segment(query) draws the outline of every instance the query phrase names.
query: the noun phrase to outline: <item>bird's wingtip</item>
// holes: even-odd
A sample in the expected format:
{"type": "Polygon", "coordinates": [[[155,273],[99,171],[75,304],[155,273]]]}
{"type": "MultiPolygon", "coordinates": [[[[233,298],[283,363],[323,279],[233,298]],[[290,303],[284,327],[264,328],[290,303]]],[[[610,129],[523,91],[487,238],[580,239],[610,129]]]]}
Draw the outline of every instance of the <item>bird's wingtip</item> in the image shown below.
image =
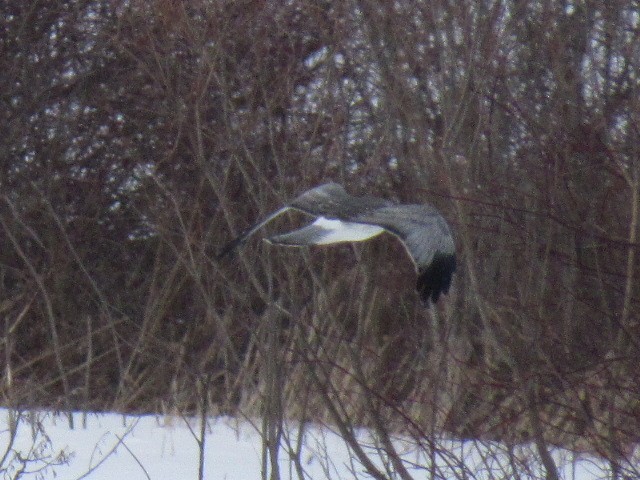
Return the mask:
{"type": "Polygon", "coordinates": [[[441,294],[448,293],[456,267],[456,259],[455,255],[438,253],[434,257],[431,263],[426,267],[420,270],[417,279],[417,289],[421,299],[427,306],[431,303],[436,303],[441,294]]]}
{"type": "Polygon", "coordinates": [[[245,241],[245,236],[241,236],[231,241],[222,247],[215,256],[216,260],[220,260],[232,253],[237,248],[245,241]]]}

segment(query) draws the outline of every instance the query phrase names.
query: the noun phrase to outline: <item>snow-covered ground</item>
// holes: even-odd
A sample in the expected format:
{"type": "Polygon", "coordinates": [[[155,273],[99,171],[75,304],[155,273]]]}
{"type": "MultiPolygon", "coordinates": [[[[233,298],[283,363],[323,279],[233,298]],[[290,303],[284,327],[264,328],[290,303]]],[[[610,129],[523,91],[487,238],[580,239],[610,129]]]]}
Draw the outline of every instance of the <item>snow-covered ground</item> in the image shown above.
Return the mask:
{"type": "MultiPolygon", "coordinates": [[[[0,408],[0,473],[3,479],[120,479],[197,479],[199,459],[199,421],[169,416],[124,416],[117,414],[73,414],[74,429],[69,427],[69,415],[46,412],[26,412],[19,420],[16,437],[12,442],[10,426],[16,417],[16,412],[0,408]]],[[[519,449],[509,454],[498,445],[469,442],[442,441],[430,446],[428,455],[424,444],[419,451],[414,441],[395,439],[395,446],[403,455],[406,467],[415,478],[513,478],[514,464],[523,478],[541,478],[544,474],[531,447],[519,449]]],[[[222,417],[209,420],[205,440],[204,479],[260,479],[263,475],[263,444],[259,429],[248,421],[222,417]]],[[[370,478],[340,437],[326,428],[306,425],[302,450],[299,456],[303,474],[308,479],[335,479],[370,478]]],[[[609,478],[608,465],[590,458],[575,458],[567,452],[556,451],[553,456],[560,467],[563,479],[581,480],[609,478]]],[[[365,450],[380,468],[384,468],[384,455],[368,432],[362,431],[358,435],[365,450]]],[[[279,463],[281,479],[300,478],[285,446],[280,450],[279,463]]],[[[291,442],[294,450],[298,427],[292,425],[289,438],[286,434],[282,443],[291,442]]]]}

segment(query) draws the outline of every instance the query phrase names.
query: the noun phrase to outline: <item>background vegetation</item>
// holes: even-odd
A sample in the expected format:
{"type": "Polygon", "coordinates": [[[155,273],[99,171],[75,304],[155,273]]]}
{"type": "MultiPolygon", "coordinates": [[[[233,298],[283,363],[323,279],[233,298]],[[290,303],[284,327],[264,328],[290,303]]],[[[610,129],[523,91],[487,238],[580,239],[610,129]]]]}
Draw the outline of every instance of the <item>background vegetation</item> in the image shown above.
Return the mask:
{"type": "MultiPolygon", "coordinates": [[[[2,375],[0,394],[3,405],[138,412],[210,412],[261,415],[272,454],[280,446],[282,418],[322,421],[338,427],[373,476],[385,476],[358,451],[353,426],[372,426],[397,473],[407,478],[388,438],[401,431],[422,445],[437,432],[514,444],[532,441],[548,476],[555,472],[546,446],[554,444],[606,456],[617,476],[640,433],[640,253],[640,4],[636,1],[326,1],[84,0],[41,2],[0,2],[0,296],[2,375]],[[398,242],[387,236],[364,245],[294,251],[251,241],[236,257],[216,262],[215,251],[251,223],[302,190],[328,180],[342,182],[352,194],[371,193],[405,202],[431,202],[441,209],[455,230],[460,263],[451,293],[428,311],[414,293],[412,266],[398,242]]],[[[299,222],[293,214],[272,227],[274,232],[299,222]]]]}

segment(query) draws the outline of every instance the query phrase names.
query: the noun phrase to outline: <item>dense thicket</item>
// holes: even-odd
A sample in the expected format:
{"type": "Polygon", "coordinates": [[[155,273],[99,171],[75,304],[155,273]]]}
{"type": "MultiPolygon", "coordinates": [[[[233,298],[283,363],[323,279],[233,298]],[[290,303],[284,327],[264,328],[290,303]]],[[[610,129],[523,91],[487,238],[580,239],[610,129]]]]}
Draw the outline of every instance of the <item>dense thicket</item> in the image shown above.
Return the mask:
{"type": "MultiPolygon", "coordinates": [[[[110,1],[26,2],[9,0],[0,4],[0,304],[4,369],[0,391],[4,404],[135,411],[192,410],[204,397],[220,411],[256,412],[398,429],[421,436],[436,429],[470,437],[553,441],[619,458],[640,434],[640,253],[640,55],[638,2],[501,1],[354,2],[202,1],[110,1]],[[256,219],[299,191],[327,180],[342,182],[353,194],[368,192],[407,202],[432,202],[443,211],[454,227],[460,260],[452,292],[431,310],[424,310],[414,292],[412,266],[391,236],[361,246],[303,251],[279,250],[254,240],[235,258],[215,262],[215,250],[256,219]]],[[[298,221],[293,216],[270,228],[279,229],[298,221]]]]}

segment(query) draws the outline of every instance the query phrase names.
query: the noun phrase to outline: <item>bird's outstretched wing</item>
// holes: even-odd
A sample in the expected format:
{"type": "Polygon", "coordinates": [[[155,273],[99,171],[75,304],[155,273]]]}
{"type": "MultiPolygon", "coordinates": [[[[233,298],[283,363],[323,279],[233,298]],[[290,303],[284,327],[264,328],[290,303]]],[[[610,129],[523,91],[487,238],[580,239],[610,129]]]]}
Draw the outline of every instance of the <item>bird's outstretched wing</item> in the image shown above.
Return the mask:
{"type": "Polygon", "coordinates": [[[435,303],[441,294],[448,292],[456,266],[455,245],[449,226],[438,210],[429,205],[391,205],[359,216],[353,220],[379,226],[398,237],[405,247],[415,265],[418,276],[417,283],[417,289],[423,301],[430,300],[435,303]]]}
{"type": "Polygon", "coordinates": [[[339,185],[335,183],[327,183],[306,191],[285,205],[250,227],[244,231],[237,237],[228,243],[220,250],[216,256],[217,259],[221,259],[243,244],[248,238],[264,226],[288,210],[293,208],[315,216],[328,214],[330,216],[336,212],[344,202],[345,199],[350,197],[344,189],[339,185]]]}

